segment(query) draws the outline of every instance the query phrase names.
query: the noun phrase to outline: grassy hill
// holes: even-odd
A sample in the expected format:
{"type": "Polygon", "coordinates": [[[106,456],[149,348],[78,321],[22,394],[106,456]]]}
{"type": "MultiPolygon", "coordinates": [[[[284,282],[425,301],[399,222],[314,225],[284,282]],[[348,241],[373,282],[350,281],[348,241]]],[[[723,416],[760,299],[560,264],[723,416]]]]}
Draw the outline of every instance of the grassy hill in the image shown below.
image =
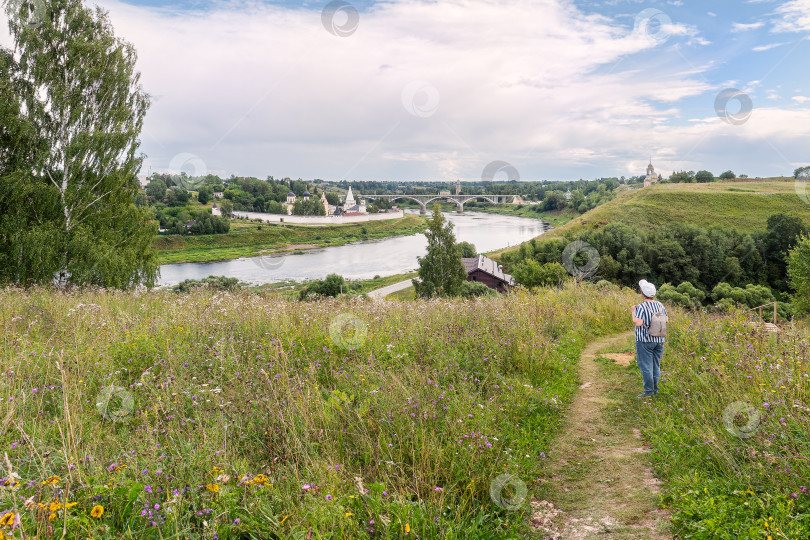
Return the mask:
{"type": "Polygon", "coordinates": [[[576,232],[584,228],[594,228],[617,222],[642,229],[659,227],[666,224],[676,222],[706,227],[717,225],[746,232],[765,230],[768,217],[779,212],[799,217],[810,225],[810,205],[798,197],[792,178],[743,181],[739,180],[706,184],[661,184],[645,188],[629,189],[622,192],[614,199],[545,234],[544,239],[562,236],[569,231],[576,232]]]}

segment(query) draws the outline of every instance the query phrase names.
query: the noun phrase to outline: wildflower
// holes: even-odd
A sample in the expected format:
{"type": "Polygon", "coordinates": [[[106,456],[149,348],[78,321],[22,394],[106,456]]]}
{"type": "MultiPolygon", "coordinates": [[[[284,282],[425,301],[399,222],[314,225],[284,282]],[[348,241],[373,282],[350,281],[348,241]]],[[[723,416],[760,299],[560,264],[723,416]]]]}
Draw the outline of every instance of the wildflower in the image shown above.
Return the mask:
{"type": "Polygon", "coordinates": [[[259,474],[254,477],[252,481],[248,482],[249,483],[253,483],[251,484],[265,486],[269,484],[269,479],[263,474],[259,474]]]}
{"type": "Polygon", "coordinates": [[[54,512],[48,516],[48,520],[50,521],[54,521],[57,517],[57,514],[54,512]]]}
{"type": "Polygon", "coordinates": [[[91,512],[91,516],[96,519],[101,518],[104,513],[104,509],[102,505],[97,505],[92,508],[91,512]]]}
{"type": "Polygon", "coordinates": [[[405,526],[405,532],[409,534],[411,529],[408,523],[406,523],[405,526]]]}
{"type": "Polygon", "coordinates": [[[0,526],[5,527],[14,525],[15,520],[15,514],[12,512],[6,512],[0,519],[0,526]]]}
{"type": "Polygon", "coordinates": [[[144,491],[151,494],[153,491],[151,487],[151,485],[147,485],[144,487],[144,491]]]}
{"type": "Polygon", "coordinates": [[[330,501],[334,500],[332,499],[334,498],[330,495],[328,493],[325,497],[325,500],[330,501]]]}
{"type": "Polygon", "coordinates": [[[443,490],[444,489],[438,486],[435,486],[434,489],[435,492],[442,492],[443,490]]]}
{"type": "Polygon", "coordinates": [[[57,501],[55,501],[50,504],[48,508],[50,512],[55,512],[61,509],[61,505],[62,504],[57,501]]]}
{"type": "Polygon", "coordinates": [[[49,477],[49,478],[42,482],[42,485],[55,485],[62,480],[59,476],[54,475],[49,477]]]}
{"type": "Polygon", "coordinates": [[[66,509],[69,509],[78,504],[77,502],[69,502],[71,503],[66,503],[65,506],[66,509]]]}
{"type": "Polygon", "coordinates": [[[350,517],[354,515],[354,514],[350,512],[346,512],[345,515],[345,517],[350,517]]]}
{"type": "Polygon", "coordinates": [[[220,486],[216,484],[210,484],[210,483],[205,486],[207,490],[214,493],[218,493],[220,489],[220,486]]]}

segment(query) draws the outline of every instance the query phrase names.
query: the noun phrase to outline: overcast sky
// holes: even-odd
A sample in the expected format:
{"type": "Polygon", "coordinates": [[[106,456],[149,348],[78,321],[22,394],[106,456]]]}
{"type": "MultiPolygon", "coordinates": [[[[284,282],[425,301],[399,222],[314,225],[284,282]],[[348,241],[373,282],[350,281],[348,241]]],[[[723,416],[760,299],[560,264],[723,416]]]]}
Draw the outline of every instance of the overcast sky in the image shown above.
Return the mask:
{"type": "MultiPolygon", "coordinates": [[[[153,97],[141,141],[146,158],[143,172],[172,171],[335,180],[479,180],[488,164],[499,160],[513,165],[494,175],[496,180],[518,175],[525,180],[557,180],[643,174],[649,157],[664,176],[681,169],[707,169],[717,174],[729,169],[752,176],[786,175],[810,160],[810,0],[773,1],[617,0],[598,2],[555,0],[422,0],[358,1],[324,12],[327,2],[121,1],[103,0],[98,3],[109,11],[117,34],[136,45],[144,87],[153,97]]],[[[10,44],[4,27],[0,42],[10,44]]]]}

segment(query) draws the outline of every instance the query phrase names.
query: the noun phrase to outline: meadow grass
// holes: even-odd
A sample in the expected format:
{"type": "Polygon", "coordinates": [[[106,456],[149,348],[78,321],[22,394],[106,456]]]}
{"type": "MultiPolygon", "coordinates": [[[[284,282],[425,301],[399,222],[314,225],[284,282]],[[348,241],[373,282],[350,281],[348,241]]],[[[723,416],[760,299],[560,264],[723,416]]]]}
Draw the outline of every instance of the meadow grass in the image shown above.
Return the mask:
{"type": "Polygon", "coordinates": [[[510,510],[490,496],[493,479],[508,472],[527,484],[530,498],[567,404],[578,384],[575,363],[585,341],[626,327],[626,307],[635,299],[630,293],[571,284],[562,289],[467,301],[369,302],[358,298],[296,303],[271,294],[196,292],[180,295],[165,291],[130,293],[103,291],[72,292],[1,290],[0,295],[3,346],[0,355],[0,445],[6,456],[0,472],[0,529],[3,535],[49,538],[503,538],[530,535],[528,499],[510,510]]]}
{"type": "Polygon", "coordinates": [[[751,324],[743,312],[721,318],[707,314],[695,314],[674,323],[662,361],[662,393],[651,404],[638,403],[627,412],[643,419],[645,437],[649,439],[654,450],[651,454],[656,471],[665,481],[664,503],[671,509],[673,528],[679,538],[745,539],[810,538],[810,407],[810,383],[807,371],[810,359],[806,328],[788,327],[775,335],[751,324]]]}

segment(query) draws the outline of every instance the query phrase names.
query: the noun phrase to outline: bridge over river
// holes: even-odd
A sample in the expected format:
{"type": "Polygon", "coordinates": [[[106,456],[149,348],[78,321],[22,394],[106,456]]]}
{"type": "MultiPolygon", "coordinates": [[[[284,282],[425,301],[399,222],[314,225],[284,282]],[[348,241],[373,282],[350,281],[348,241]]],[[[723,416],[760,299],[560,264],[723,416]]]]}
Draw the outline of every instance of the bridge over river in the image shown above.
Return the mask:
{"type": "Polygon", "coordinates": [[[420,214],[426,214],[428,204],[435,200],[445,200],[456,204],[457,213],[462,214],[464,204],[472,200],[481,199],[485,200],[494,204],[505,203],[514,203],[521,200],[519,195],[486,194],[476,195],[445,194],[431,195],[404,194],[392,195],[364,195],[361,197],[370,200],[387,200],[391,202],[401,199],[408,199],[417,202],[420,206],[420,214]]]}

